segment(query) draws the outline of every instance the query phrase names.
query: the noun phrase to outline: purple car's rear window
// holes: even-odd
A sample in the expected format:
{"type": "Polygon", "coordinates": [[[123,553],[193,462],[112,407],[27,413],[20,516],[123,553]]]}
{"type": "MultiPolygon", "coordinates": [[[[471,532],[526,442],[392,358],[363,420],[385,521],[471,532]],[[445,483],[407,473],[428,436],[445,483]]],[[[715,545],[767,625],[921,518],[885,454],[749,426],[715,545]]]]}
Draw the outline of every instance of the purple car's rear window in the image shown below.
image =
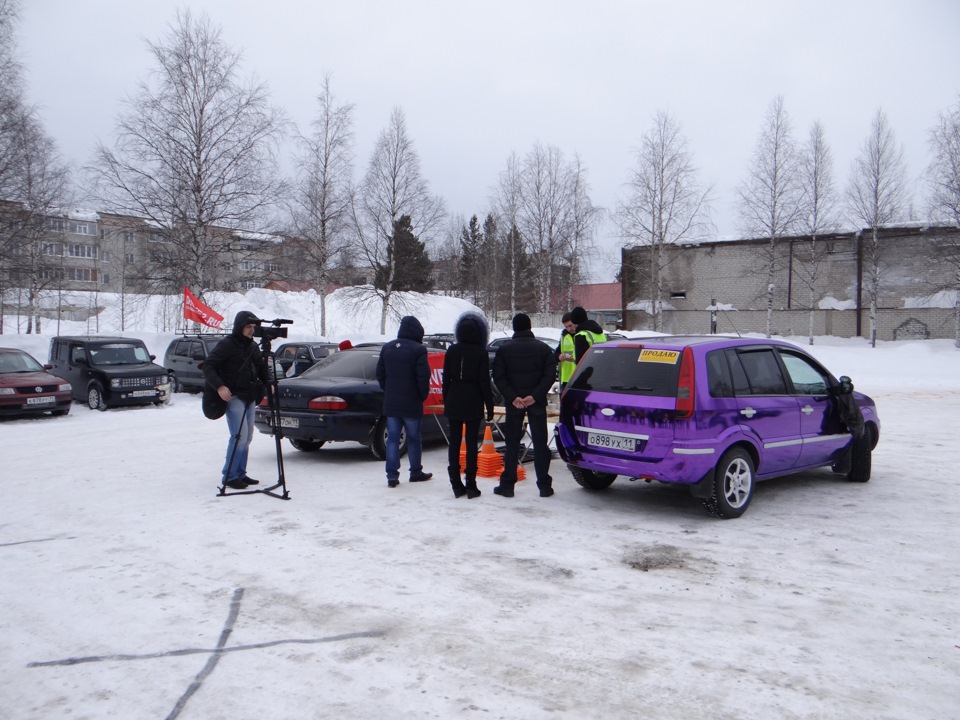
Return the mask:
{"type": "Polygon", "coordinates": [[[679,369],[679,352],[675,362],[658,362],[640,361],[641,349],[636,347],[625,347],[621,348],[596,348],[584,357],[571,379],[569,385],[573,389],[592,391],[609,392],[647,396],[675,397],[677,392],[679,369]]]}

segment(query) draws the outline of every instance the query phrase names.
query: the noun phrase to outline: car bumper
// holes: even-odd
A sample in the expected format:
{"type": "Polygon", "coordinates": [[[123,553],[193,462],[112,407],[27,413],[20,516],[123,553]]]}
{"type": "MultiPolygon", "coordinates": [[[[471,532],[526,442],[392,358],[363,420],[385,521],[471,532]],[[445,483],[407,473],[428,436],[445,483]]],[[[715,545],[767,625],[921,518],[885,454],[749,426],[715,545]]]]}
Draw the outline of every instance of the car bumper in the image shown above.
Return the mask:
{"type": "MultiPolygon", "coordinates": [[[[366,413],[328,413],[322,414],[291,411],[282,411],[280,415],[282,433],[284,437],[301,440],[330,442],[337,441],[368,442],[372,431],[380,416],[366,413]]],[[[263,434],[273,434],[273,429],[270,423],[270,410],[258,407],[256,411],[255,426],[263,434]]]]}
{"type": "Polygon", "coordinates": [[[0,396],[0,416],[26,415],[39,414],[47,412],[69,410],[72,404],[72,398],[68,395],[41,395],[28,397],[20,396],[0,396]],[[38,402],[42,397],[43,401],[38,402]]]}
{"type": "Polygon", "coordinates": [[[697,483],[716,466],[719,456],[717,446],[708,442],[672,442],[658,457],[640,457],[641,453],[614,452],[585,446],[562,425],[555,427],[556,445],[561,459],[569,465],[597,472],[617,474],[628,477],[655,480],[660,482],[692,485],[697,483]]]}

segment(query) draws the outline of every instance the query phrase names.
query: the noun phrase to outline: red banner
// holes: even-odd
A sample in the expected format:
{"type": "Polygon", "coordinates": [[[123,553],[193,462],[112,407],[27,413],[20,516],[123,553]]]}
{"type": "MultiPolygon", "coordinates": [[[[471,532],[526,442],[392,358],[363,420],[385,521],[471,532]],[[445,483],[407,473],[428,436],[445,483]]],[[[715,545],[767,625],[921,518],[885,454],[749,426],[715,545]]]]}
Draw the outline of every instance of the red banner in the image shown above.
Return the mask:
{"type": "Polygon", "coordinates": [[[186,285],[184,288],[184,319],[195,321],[214,328],[220,329],[224,319],[222,316],[204,304],[187,289],[186,285]]]}

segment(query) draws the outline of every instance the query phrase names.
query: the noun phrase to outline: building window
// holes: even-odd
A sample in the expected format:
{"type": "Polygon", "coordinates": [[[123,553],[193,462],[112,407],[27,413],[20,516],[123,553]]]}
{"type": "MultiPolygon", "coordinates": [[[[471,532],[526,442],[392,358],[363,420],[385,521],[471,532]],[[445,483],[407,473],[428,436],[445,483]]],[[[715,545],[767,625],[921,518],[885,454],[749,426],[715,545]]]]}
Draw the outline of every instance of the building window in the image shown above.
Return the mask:
{"type": "Polygon", "coordinates": [[[240,261],[239,266],[240,270],[247,271],[256,271],[260,270],[260,264],[256,262],[250,261],[240,261]]]}
{"type": "Polygon", "coordinates": [[[128,265],[132,264],[135,262],[135,258],[134,254],[130,253],[126,253],[124,256],[124,263],[128,265]]]}
{"type": "Polygon", "coordinates": [[[149,242],[158,243],[165,243],[170,242],[165,233],[157,232],[151,232],[149,236],[149,242]]]}
{"type": "Polygon", "coordinates": [[[50,255],[57,256],[61,255],[61,247],[59,243],[43,243],[41,250],[41,255],[50,255]]]}
{"type": "Polygon", "coordinates": [[[259,288],[263,285],[262,281],[254,280],[244,280],[246,281],[241,281],[240,285],[242,289],[246,290],[259,288]]]}
{"type": "Polygon", "coordinates": [[[46,222],[46,226],[48,230],[55,232],[63,232],[64,228],[64,223],[62,219],[52,218],[48,218],[46,222]]]}
{"type": "Polygon", "coordinates": [[[275,263],[267,262],[265,266],[266,271],[272,273],[280,273],[281,268],[279,263],[275,263]]]}
{"type": "Polygon", "coordinates": [[[102,274],[101,275],[101,281],[100,279],[101,284],[105,285],[110,283],[110,277],[109,273],[104,273],[102,274]]]}
{"type": "Polygon", "coordinates": [[[94,230],[89,223],[83,222],[69,222],[69,231],[74,234],[85,235],[94,235],[94,230]]]}
{"type": "Polygon", "coordinates": [[[671,300],[686,300],[686,291],[679,291],[677,292],[671,292],[670,296],[671,300]]]}
{"type": "Polygon", "coordinates": [[[123,239],[124,243],[130,243],[134,242],[134,234],[131,232],[124,232],[123,235],[123,239]]]}
{"type": "Polygon", "coordinates": [[[96,272],[90,268],[66,268],[66,276],[67,280],[79,282],[96,282],[96,272]]]}
{"type": "Polygon", "coordinates": [[[59,268],[54,268],[42,267],[39,272],[40,278],[44,280],[60,280],[63,276],[63,271],[59,268]]]}
{"type": "Polygon", "coordinates": [[[97,255],[95,246],[90,245],[70,244],[67,249],[67,253],[69,257],[95,259],[97,255]]]}

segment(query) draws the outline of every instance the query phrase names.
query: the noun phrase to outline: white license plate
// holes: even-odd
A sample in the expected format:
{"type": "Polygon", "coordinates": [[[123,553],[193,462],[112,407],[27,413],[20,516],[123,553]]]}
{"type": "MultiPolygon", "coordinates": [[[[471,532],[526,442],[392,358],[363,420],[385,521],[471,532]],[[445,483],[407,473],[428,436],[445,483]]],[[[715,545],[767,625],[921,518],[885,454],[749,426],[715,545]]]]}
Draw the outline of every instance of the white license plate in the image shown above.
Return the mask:
{"type": "Polygon", "coordinates": [[[156,391],[154,390],[137,390],[128,394],[132,397],[141,397],[156,396],[156,391]]]}
{"type": "Polygon", "coordinates": [[[47,396],[43,397],[31,397],[27,398],[26,403],[28,405],[34,405],[51,404],[56,402],[56,398],[52,396],[47,396]]]}
{"type": "Polygon", "coordinates": [[[635,439],[631,438],[591,432],[587,434],[587,445],[605,448],[632,452],[635,451],[635,439]]]}
{"type": "Polygon", "coordinates": [[[299,428],[299,419],[295,417],[289,417],[281,416],[280,421],[280,426],[290,428],[299,428]]]}

